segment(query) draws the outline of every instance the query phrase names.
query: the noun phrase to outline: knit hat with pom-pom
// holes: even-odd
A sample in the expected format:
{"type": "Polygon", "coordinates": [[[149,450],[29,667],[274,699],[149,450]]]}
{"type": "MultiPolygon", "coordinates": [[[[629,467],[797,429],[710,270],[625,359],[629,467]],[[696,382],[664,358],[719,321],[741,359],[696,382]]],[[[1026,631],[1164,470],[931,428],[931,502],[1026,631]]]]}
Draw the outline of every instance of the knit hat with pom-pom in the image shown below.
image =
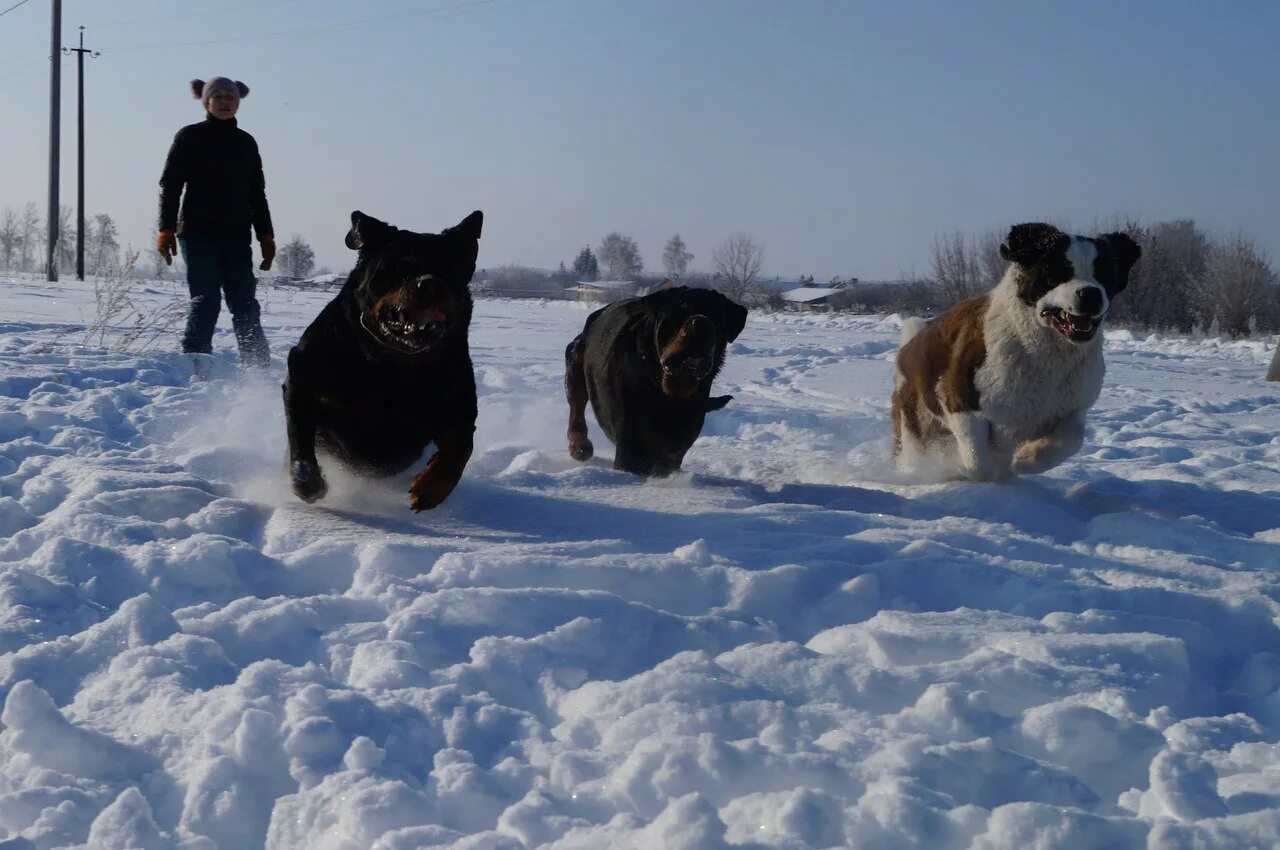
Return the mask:
{"type": "Polygon", "coordinates": [[[211,98],[218,93],[234,93],[239,99],[247,96],[249,92],[249,87],[242,82],[219,76],[206,81],[195,79],[190,82],[191,90],[194,98],[200,100],[207,110],[211,98]]]}

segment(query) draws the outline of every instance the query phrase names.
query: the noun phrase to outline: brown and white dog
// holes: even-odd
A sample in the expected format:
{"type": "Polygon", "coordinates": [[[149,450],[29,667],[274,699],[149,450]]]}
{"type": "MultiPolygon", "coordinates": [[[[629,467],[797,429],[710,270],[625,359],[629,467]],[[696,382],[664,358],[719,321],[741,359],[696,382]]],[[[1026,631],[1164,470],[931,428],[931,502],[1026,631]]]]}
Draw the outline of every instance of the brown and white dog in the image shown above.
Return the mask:
{"type": "Polygon", "coordinates": [[[1125,233],[1110,233],[1093,237],[1071,236],[1048,224],[1034,223],[1013,226],[999,252],[1011,264],[999,284],[988,294],[965,301],[927,323],[911,319],[903,326],[903,344],[896,358],[892,404],[895,454],[901,471],[918,471],[930,458],[962,477],[977,480],[1001,479],[1012,473],[1037,473],[1058,465],[1079,450],[1083,442],[1086,413],[1099,396],[1104,373],[1101,326],[1113,298],[1127,286],[1130,269],[1141,255],[1138,245],[1125,233]]]}

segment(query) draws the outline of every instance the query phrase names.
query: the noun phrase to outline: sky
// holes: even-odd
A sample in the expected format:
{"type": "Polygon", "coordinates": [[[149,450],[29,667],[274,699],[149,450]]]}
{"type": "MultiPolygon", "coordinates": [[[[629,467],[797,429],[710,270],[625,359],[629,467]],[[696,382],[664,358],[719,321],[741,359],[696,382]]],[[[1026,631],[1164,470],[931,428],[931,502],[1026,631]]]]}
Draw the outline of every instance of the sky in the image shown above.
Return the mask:
{"type": "MultiPolygon", "coordinates": [[[[1081,232],[1124,216],[1153,220],[1192,217],[1213,234],[1251,234],[1274,258],[1280,255],[1280,54],[1280,4],[1269,2],[913,2],[873,3],[808,0],[366,0],[358,4],[328,0],[64,0],[62,41],[70,47],[84,24],[87,45],[103,54],[86,62],[86,211],[111,213],[126,243],[149,250],[154,241],[158,178],[174,132],[204,115],[187,88],[191,78],[229,75],[251,86],[238,118],[260,145],[278,240],[303,235],[326,267],[349,269],[353,259],[341,241],[355,208],[411,230],[438,231],[480,208],[486,215],[480,267],[517,262],[551,269],[614,230],[636,239],[647,269],[659,271],[664,241],[679,233],[694,254],[693,269],[710,271],[713,248],[735,232],[748,233],[764,248],[765,275],[885,279],[927,272],[933,239],[951,231],[980,233],[1028,220],[1067,222],[1081,232]]],[[[50,0],[30,0],[0,17],[0,209],[47,201],[50,0]]],[[[75,62],[63,58],[62,201],[75,202],[75,62]]]]}

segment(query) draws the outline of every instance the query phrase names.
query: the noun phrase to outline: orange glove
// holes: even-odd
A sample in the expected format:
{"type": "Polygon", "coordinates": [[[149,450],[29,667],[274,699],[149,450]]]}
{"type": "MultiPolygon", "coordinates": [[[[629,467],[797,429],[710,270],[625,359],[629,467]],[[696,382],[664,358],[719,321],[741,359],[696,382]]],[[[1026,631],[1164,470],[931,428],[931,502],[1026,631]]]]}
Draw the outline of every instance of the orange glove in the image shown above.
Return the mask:
{"type": "Polygon", "coordinates": [[[167,265],[172,265],[172,261],[178,250],[176,241],[173,230],[169,229],[165,229],[160,231],[157,238],[156,246],[158,251],[164,259],[167,265]]]}
{"type": "Polygon", "coordinates": [[[260,246],[263,260],[259,266],[260,270],[266,271],[270,269],[276,254],[276,248],[273,236],[260,238],[260,246]]]}

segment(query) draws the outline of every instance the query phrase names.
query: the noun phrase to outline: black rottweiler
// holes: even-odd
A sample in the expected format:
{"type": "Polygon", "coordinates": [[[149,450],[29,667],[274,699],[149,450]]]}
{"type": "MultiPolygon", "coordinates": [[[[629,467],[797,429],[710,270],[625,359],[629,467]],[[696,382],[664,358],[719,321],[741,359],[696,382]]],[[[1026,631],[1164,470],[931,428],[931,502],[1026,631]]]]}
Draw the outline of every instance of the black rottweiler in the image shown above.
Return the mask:
{"type": "Polygon", "coordinates": [[[686,453],[700,433],[707,412],[722,408],[732,396],[710,397],[711,384],[723,362],[726,347],[744,328],[748,310],[715,291],[678,287],[615,302],[589,315],[581,334],[566,348],[566,390],[569,407],[568,439],[571,456],[580,461],[591,457],[594,449],[587,435],[585,409],[588,398],[601,428],[617,448],[613,468],[638,474],[664,476],[678,470],[686,453]]]}
{"type": "Polygon", "coordinates": [[[422,234],[399,229],[357,211],[352,213],[346,246],[359,252],[357,262],[343,288],[310,325],[288,355],[288,377],[283,387],[292,489],[299,498],[312,503],[328,490],[315,455],[317,446],[357,471],[389,476],[410,467],[433,441],[437,451],[410,484],[410,505],[416,512],[440,505],[457,485],[472,452],[478,401],[467,339],[473,304],[468,285],[474,273],[483,218],[479,210],[440,234],[422,234]]]}

